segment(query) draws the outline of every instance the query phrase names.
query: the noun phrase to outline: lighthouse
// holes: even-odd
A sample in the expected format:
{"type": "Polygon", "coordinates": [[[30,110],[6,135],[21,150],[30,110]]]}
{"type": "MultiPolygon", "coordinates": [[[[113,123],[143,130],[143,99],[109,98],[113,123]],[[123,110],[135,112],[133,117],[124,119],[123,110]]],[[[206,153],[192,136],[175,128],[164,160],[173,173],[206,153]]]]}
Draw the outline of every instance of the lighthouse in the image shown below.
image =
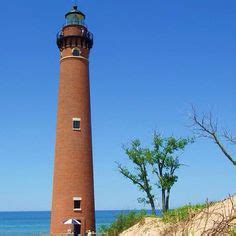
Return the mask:
{"type": "Polygon", "coordinates": [[[75,5],[72,10],[65,15],[65,23],[61,29],[57,36],[57,44],[60,54],[60,75],[58,99],[55,154],[54,167],[52,204],[50,234],[57,235],[71,231],[76,235],[84,236],[89,231],[95,231],[94,189],[93,174],[92,146],[91,127],[90,94],[89,69],[89,54],[93,44],[93,36],[85,24],[85,15],[75,5]]]}

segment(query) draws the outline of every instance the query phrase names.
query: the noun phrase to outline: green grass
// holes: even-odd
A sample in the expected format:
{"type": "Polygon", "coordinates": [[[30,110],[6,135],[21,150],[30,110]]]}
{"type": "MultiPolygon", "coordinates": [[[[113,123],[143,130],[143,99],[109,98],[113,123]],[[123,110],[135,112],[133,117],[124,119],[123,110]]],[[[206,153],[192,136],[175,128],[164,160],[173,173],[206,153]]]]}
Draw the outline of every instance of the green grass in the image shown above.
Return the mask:
{"type": "MultiPolygon", "coordinates": [[[[128,214],[119,214],[116,218],[116,219],[112,224],[108,226],[104,226],[100,227],[99,232],[102,233],[107,236],[117,236],[121,233],[127,229],[140,222],[146,217],[150,216],[144,211],[138,212],[132,211],[128,214]]],[[[161,217],[164,223],[168,223],[172,224],[179,223],[177,222],[188,220],[191,215],[195,214],[206,207],[208,205],[206,204],[202,204],[190,205],[190,204],[182,207],[167,211],[161,217]]],[[[235,234],[232,234],[232,236],[236,236],[235,234]]],[[[152,217],[156,217],[158,216],[154,216],[152,217]]]]}
{"type": "Polygon", "coordinates": [[[230,236],[236,236],[236,226],[234,227],[233,227],[229,233],[230,236]]]}
{"type": "Polygon", "coordinates": [[[109,226],[104,226],[100,227],[99,232],[102,233],[103,233],[109,236],[117,236],[122,232],[136,224],[142,221],[147,215],[145,211],[138,212],[132,211],[130,213],[126,214],[119,214],[116,218],[115,222],[114,222],[109,226]]]}
{"type": "Polygon", "coordinates": [[[171,210],[166,211],[168,212],[163,213],[163,214],[162,218],[163,222],[168,223],[177,223],[181,221],[187,220],[190,216],[190,215],[198,212],[206,207],[206,204],[199,204],[195,205],[187,205],[171,210]]]}

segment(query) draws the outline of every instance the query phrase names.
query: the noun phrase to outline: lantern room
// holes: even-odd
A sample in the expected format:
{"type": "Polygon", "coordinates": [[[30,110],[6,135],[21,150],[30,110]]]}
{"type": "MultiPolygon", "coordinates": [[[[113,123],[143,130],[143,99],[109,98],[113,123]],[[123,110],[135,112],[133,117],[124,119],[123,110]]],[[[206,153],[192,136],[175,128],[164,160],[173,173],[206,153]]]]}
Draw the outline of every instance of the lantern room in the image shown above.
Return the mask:
{"type": "Polygon", "coordinates": [[[79,11],[77,6],[75,5],[72,10],[65,15],[66,21],[66,25],[84,25],[85,17],[85,15],[80,11],[79,11]]]}

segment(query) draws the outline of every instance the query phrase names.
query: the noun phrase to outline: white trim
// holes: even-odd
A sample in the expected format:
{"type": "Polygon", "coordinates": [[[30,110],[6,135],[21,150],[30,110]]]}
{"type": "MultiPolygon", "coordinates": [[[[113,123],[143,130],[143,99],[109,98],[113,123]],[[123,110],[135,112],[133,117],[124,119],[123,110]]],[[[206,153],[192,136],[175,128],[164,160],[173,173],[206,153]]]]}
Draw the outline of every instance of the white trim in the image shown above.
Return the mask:
{"type": "Polygon", "coordinates": [[[83,199],[80,197],[73,197],[73,200],[76,201],[81,201],[83,199]]]}
{"type": "Polygon", "coordinates": [[[74,121],[81,121],[81,118],[75,118],[77,117],[71,119],[74,121]]]}
{"type": "Polygon", "coordinates": [[[86,58],[81,56],[68,56],[61,58],[60,61],[61,62],[66,59],[72,58],[77,59],[82,59],[88,61],[90,61],[86,58]]]}
{"type": "Polygon", "coordinates": [[[73,211],[78,212],[83,210],[80,208],[78,209],[73,209],[73,211]]]}

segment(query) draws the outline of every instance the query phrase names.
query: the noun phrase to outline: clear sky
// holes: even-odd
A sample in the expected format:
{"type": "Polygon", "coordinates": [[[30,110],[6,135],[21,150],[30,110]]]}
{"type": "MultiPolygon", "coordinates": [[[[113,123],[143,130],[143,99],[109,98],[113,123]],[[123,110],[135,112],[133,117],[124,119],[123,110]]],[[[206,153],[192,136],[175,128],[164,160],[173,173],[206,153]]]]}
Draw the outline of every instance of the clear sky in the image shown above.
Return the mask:
{"type": "MultiPolygon", "coordinates": [[[[224,127],[230,128],[236,133],[235,123],[236,117],[236,55],[236,0],[206,0],[189,1],[157,0],[140,1],[130,0],[103,0],[97,1],[81,0],[80,8],[87,16],[87,24],[95,36],[95,43],[91,55],[91,91],[96,209],[124,209],[141,208],[137,201],[140,192],[118,173],[115,162],[127,163],[121,146],[134,138],[140,138],[146,146],[151,143],[151,136],[154,129],[166,135],[187,136],[191,135],[188,116],[191,104],[195,104],[201,111],[213,110],[224,127]]],[[[14,0],[1,2],[0,26],[1,30],[0,45],[0,105],[1,109],[0,122],[0,210],[50,210],[51,201],[58,83],[59,71],[59,55],[55,40],[56,35],[64,21],[64,15],[72,6],[73,0],[47,1],[14,0]]],[[[220,199],[236,191],[236,170],[208,140],[202,140],[188,147],[181,160],[187,165],[179,171],[179,181],[173,189],[171,201],[172,207],[191,202],[200,202],[208,198],[212,200],[220,199]]]]}

